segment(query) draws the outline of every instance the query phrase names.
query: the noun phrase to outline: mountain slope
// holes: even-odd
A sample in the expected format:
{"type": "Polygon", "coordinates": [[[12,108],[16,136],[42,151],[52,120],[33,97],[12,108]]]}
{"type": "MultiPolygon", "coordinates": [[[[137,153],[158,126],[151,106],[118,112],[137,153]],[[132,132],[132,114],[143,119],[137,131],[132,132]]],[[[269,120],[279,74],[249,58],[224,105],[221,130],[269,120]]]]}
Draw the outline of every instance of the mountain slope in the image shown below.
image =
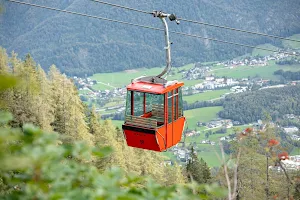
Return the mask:
{"type": "MultiPolygon", "coordinates": [[[[22,56],[29,52],[44,66],[49,66],[54,62],[62,71],[72,75],[81,75],[99,72],[109,72],[140,67],[151,67],[164,65],[164,37],[162,32],[135,27],[52,11],[15,4],[5,1],[4,5],[5,11],[0,17],[0,44],[10,51],[14,50],[22,56]]],[[[154,0],[150,2],[145,0],[129,0],[122,2],[115,0],[108,1],[148,11],[157,10],[163,10],[171,13],[175,13],[180,17],[251,30],[285,36],[289,36],[296,33],[300,33],[300,0],[267,0],[263,1],[255,0],[247,0],[243,1],[235,0],[193,0],[189,1],[171,0],[162,1],[154,0]]],[[[191,62],[228,59],[251,51],[249,49],[197,39],[184,37],[171,34],[171,39],[174,43],[172,51],[174,65],[181,65],[191,62]]],[[[119,9],[89,1],[76,0],[48,1],[44,0],[34,1],[26,0],[28,2],[60,8],[89,14],[158,27],[162,27],[161,22],[151,16],[119,9]]],[[[267,38],[232,32],[204,26],[183,22],[178,26],[174,23],[169,23],[171,30],[184,32],[231,41],[254,45],[265,43],[282,44],[278,41],[271,40],[267,38]]]]}

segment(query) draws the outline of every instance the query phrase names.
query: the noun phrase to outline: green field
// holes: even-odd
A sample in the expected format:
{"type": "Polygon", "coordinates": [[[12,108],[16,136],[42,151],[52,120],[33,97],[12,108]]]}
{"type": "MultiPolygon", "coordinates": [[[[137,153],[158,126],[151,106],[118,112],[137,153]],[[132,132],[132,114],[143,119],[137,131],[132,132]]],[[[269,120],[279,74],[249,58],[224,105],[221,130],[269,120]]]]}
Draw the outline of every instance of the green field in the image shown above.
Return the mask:
{"type": "Polygon", "coordinates": [[[258,76],[262,78],[274,80],[278,79],[279,78],[272,74],[274,73],[274,72],[281,69],[287,71],[287,70],[292,71],[299,71],[300,69],[300,65],[283,66],[277,65],[273,62],[270,62],[269,65],[265,66],[240,66],[236,68],[232,69],[222,69],[215,71],[214,72],[215,75],[220,77],[227,76],[225,77],[236,78],[246,78],[249,76],[251,77],[258,76]]]}
{"type": "MultiPolygon", "coordinates": [[[[187,146],[191,143],[195,141],[199,151],[201,152],[198,152],[198,156],[199,158],[201,157],[207,162],[210,167],[219,166],[221,164],[216,155],[216,152],[220,157],[221,151],[220,153],[220,148],[218,144],[220,138],[228,135],[234,133],[234,128],[236,128],[240,131],[244,130],[245,128],[250,127],[247,125],[243,125],[245,126],[236,126],[233,128],[227,129],[227,133],[225,134],[218,134],[210,135],[208,139],[217,143],[215,144],[217,145],[203,144],[200,143],[201,141],[206,139],[204,134],[209,130],[203,131],[201,131],[200,136],[196,136],[188,137],[186,139],[186,144],[187,146]]],[[[218,130],[220,128],[215,128],[217,129],[209,129],[214,132],[218,130]]]]}
{"type": "Polygon", "coordinates": [[[140,68],[142,69],[129,70],[121,72],[109,73],[101,73],[95,74],[91,77],[90,78],[94,80],[102,82],[106,84],[110,84],[111,86],[118,87],[123,87],[130,83],[132,79],[145,75],[154,75],[159,74],[162,70],[162,68],[150,68],[152,69],[140,68]]]}
{"type": "MultiPolygon", "coordinates": [[[[259,49],[255,48],[254,50],[253,48],[252,55],[253,56],[265,56],[270,55],[274,52],[259,49]]],[[[264,45],[259,45],[256,47],[263,48],[277,51],[279,48],[270,44],[262,44],[264,45]]]]}
{"type": "MultiPolygon", "coordinates": [[[[205,127],[201,127],[196,130],[200,130],[200,135],[198,136],[187,137],[186,139],[186,143],[188,144],[194,142],[198,143],[206,139],[205,136],[206,132],[210,131],[215,132],[221,128],[208,129],[205,127]]],[[[233,133],[234,133],[234,129],[238,129],[239,132],[245,130],[250,125],[245,125],[241,126],[235,126],[231,128],[227,129],[227,133],[221,134],[214,134],[210,135],[208,139],[215,142],[218,142],[221,137],[227,136],[233,133]]]]}
{"type": "Polygon", "coordinates": [[[113,88],[106,85],[99,83],[94,85],[91,87],[95,90],[110,90],[113,88]]]}
{"type": "Polygon", "coordinates": [[[185,111],[184,114],[187,119],[189,129],[193,129],[197,128],[197,123],[198,121],[205,122],[211,121],[217,117],[217,113],[223,109],[221,106],[216,106],[218,107],[209,107],[194,109],[185,111]]]}
{"type": "MultiPolygon", "coordinates": [[[[289,48],[298,49],[300,48],[300,44],[299,42],[289,41],[283,41],[282,43],[285,48],[289,48]]],[[[291,39],[300,40],[300,34],[296,34],[290,37],[288,38],[291,39]]]]}
{"type": "Polygon", "coordinates": [[[225,65],[221,64],[222,65],[218,65],[214,64],[215,65],[212,65],[211,69],[214,70],[221,69],[225,67],[225,65]]]}
{"type": "Polygon", "coordinates": [[[203,80],[180,80],[184,82],[184,86],[189,87],[190,86],[194,86],[195,85],[203,82],[203,80]]]}
{"type": "Polygon", "coordinates": [[[164,160],[169,160],[176,161],[176,157],[172,152],[168,151],[164,152],[162,152],[160,153],[164,156],[164,160]]]}
{"type": "MultiPolygon", "coordinates": [[[[95,74],[89,78],[93,80],[99,81],[103,83],[104,83],[104,84],[98,83],[92,87],[97,90],[112,89],[111,87],[104,85],[105,84],[109,84],[110,85],[114,87],[124,87],[130,83],[132,79],[142,76],[146,76],[157,75],[162,71],[164,67],[157,67],[155,68],[150,68],[152,69],[145,68],[141,68],[132,70],[128,70],[120,72],[110,73],[101,73],[95,74]]],[[[195,65],[193,64],[189,64],[184,66],[172,69],[172,73],[171,74],[167,76],[167,80],[181,80],[182,78],[182,74],[178,72],[181,70],[186,70],[191,68],[195,65]]],[[[198,80],[194,80],[190,81],[185,82],[187,86],[192,85],[194,85],[200,82],[202,82],[198,80]]]]}
{"type": "Polygon", "coordinates": [[[193,95],[187,96],[183,96],[183,99],[188,103],[190,103],[188,104],[193,103],[197,101],[204,101],[213,99],[218,98],[222,95],[226,93],[228,93],[231,91],[227,89],[222,89],[224,90],[218,90],[208,91],[201,93],[200,93],[193,95]]]}
{"type": "Polygon", "coordinates": [[[199,144],[198,147],[197,154],[199,159],[202,158],[203,158],[204,161],[207,162],[207,163],[209,167],[217,167],[221,165],[221,163],[218,158],[218,156],[221,157],[221,151],[219,145],[211,146],[213,145],[203,144],[199,144]],[[199,150],[201,151],[198,151],[199,150]]]}
{"type": "Polygon", "coordinates": [[[121,120],[111,120],[114,126],[121,128],[122,128],[122,124],[125,122],[121,120]]]}
{"type": "MultiPolygon", "coordinates": [[[[218,145],[214,146],[204,144],[200,144],[198,147],[197,152],[199,159],[202,158],[203,158],[206,163],[207,161],[208,166],[211,167],[217,167],[221,165],[221,163],[218,159],[218,154],[221,158],[221,152],[218,145]]],[[[167,157],[164,159],[169,160],[176,161],[176,157],[172,152],[166,151],[168,152],[162,152],[162,155],[167,157]]]]}
{"type": "Polygon", "coordinates": [[[292,153],[291,151],[290,155],[300,155],[300,148],[294,147],[292,153]]]}
{"type": "Polygon", "coordinates": [[[92,91],[88,90],[78,90],[78,93],[81,94],[85,95],[89,93],[90,92],[92,91]]]}

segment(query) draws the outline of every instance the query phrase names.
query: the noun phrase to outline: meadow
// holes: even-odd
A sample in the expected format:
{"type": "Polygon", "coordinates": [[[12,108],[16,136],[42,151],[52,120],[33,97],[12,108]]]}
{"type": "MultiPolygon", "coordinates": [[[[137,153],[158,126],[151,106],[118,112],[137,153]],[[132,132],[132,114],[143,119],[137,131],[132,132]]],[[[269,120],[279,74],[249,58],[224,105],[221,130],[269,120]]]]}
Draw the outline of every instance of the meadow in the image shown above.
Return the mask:
{"type": "Polygon", "coordinates": [[[235,131],[241,132],[246,129],[246,128],[250,126],[251,127],[250,125],[244,125],[240,126],[235,126],[231,128],[227,129],[227,132],[222,134],[221,133],[217,134],[213,134],[211,135],[207,138],[206,139],[205,134],[209,131],[215,132],[221,128],[217,128],[209,129],[201,127],[199,130],[200,130],[200,135],[196,136],[187,137],[186,139],[186,143],[188,144],[194,142],[199,143],[203,140],[209,139],[211,141],[218,142],[221,137],[227,136],[231,134],[235,133],[235,131]]]}
{"type": "MultiPolygon", "coordinates": [[[[207,163],[209,167],[218,167],[221,165],[221,161],[218,158],[218,156],[221,157],[221,153],[220,146],[218,145],[213,146],[208,144],[199,144],[196,149],[199,160],[201,157],[207,163]]],[[[168,152],[162,152],[162,155],[167,157],[164,159],[168,160],[169,159],[173,161],[176,161],[176,157],[172,152],[166,151],[168,152]]]]}
{"type": "Polygon", "coordinates": [[[215,99],[221,97],[223,94],[228,93],[231,91],[227,89],[221,89],[223,90],[219,90],[205,91],[205,92],[192,95],[187,96],[183,96],[183,100],[187,101],[188,104],[193,103],[197,101],[205,101],[215,99]]]}
{"type": "MultiPolygon", "coordinates": [[[[254,50],[253,48],[252,55],[253,56],[266,56],[272,54],[272,52],[268,51],[255,48],[254,50]]],[[[274,50],[278,50],[279,48],[270,44],[261,44],[263,45],[259,45],[256,47],[262,48],[274,50]]]]}
{"type": "MultiPolygon", "coordinates": [[[[283,41],[283,46],[287,48],[291,48],[298,49],[300,48],[300,44],[299,42],[291,41],[283,41]]],[[[300,34],[296,34],[290,37],[289,38],[289,39],[300,40],[300,34]]]]}
{"type": "Polygon", "coordinates": [[[120,128],[121,130],[122,126],[122,124],[125,122],[122,120],[112,120],[113,125],[120,128]]]}
{"type": "Polygon", "coordinates": [[[300,148],[294,147],[292,153],[291,151],[290,155],[300,155],[300,148]]]}
{"type": "Polygon", "coordinates": [[[299,71],[300,69],[300,65],[293,65],[289,66],[285,65],[285,66],[275,64],[274,62],[269,62],[269,65],[265,66],[239,66],[235,68],[229,70],[227,69],[222,69],[214,71],[213,74],[217,76],[222,77],[224,76],[230,78],[247,78],[248,76],[253,77],[257,76],[261,78],[266,79],[276,80],[279,78],[273,74],[276,71],[281,69],[285,71],[299,71]]]}
{"type": "Polygon", "coordinates": [[[203,122],[208,122],[218,117],[217,114],[217,113],[223,109],[221,106],[218,106],[214,107],[208,107],[200,108],[184,111],[184,114],[187,120],[189,129],[193,129],[197,128],[197,123],[198,121],[203,122]]]}
{"type": "MultiPolygon", "coordinates": [[[[107,89],[109,90],[113,89],[113,87],[123,88],[124,87],[130,83],[132,79],[142,76],[154,76],[160,73],[164,68],[165,67],[157,67],[155,68],[141,68],[132,70],[128,70],[120,72],[108,73],[101,73],[95,74],[92,76],[90,78],[99,82],[99,83],[93,86],[93,89],[98,90],[103,90],[107,89]]],[[[167,80],[177,80],[181,81],[182,79],[182,74],[178,72],[182,70],[187,70],[193,67],[195,65],[193,64],[189,64],[184,66],[176,68],[172,68],[171,73],[167,76],[167,80]]],[[[184,81],[186,86],[191,86],[202,82],[202,80],[186,80],[188,81],[184,81]]]]}

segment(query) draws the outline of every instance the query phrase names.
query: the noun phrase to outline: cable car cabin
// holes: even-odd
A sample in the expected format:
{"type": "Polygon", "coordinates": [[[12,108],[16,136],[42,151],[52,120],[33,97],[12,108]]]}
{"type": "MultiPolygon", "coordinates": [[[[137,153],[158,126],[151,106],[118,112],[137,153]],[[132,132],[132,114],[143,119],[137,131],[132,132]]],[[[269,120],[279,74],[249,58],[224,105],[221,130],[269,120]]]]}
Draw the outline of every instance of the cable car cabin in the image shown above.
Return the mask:
{"type": "Polygon", "coordinates": [[[177,144],[181,139],[185,121],[183,114],[182,87],[185,83],[174,81],[163,84],[157,84],[141,81],[134,82],[127,86],[127,96],[125,116],[125,121],[122,127],[128,146],[145,149],[156,151],[163,151],[177,144]]]}

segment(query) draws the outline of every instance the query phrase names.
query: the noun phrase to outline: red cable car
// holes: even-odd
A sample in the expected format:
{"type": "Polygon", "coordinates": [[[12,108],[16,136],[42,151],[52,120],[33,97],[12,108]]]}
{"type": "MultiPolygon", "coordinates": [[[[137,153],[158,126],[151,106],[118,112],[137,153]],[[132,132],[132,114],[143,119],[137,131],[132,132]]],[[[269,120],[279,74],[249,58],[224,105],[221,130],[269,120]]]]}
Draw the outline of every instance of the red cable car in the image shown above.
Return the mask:
{"type": "Polygon", "coordinates": [[[163,72],[156,76],[142,77],[134,79],[127,87],[127,94],[125,116],[125,121],[122,127],[128,146],[145,149],[156,151],[164,151],[180,142],[184,128],[185,122],[185,118],[183,114],[182,87],[185,83],[176,81],[168,81],[162,78],[169,70],[171,67],[170,44],[169,40],[168,27],[165,18],[168,17],[171,21],[176,20],[176,16],[154,11],[153,15],[160,18],[163,22],[165,26],[166,47],[165,47],[167,55],[167,65],[163,72]]]}
{"type": "Polygon", "coordinates": [[[181,82],[172,82],[167,85],[150,83],[141,81],[136,81],[127,86],[128,93],[127,94],[127,102],[125,114],[125,124],[122,126],[128,146],[157,151],[163,151],[177,144],[181,139],[185,121],[183,114],[182,89],[181,88],[184,84],[181,82]]]}

